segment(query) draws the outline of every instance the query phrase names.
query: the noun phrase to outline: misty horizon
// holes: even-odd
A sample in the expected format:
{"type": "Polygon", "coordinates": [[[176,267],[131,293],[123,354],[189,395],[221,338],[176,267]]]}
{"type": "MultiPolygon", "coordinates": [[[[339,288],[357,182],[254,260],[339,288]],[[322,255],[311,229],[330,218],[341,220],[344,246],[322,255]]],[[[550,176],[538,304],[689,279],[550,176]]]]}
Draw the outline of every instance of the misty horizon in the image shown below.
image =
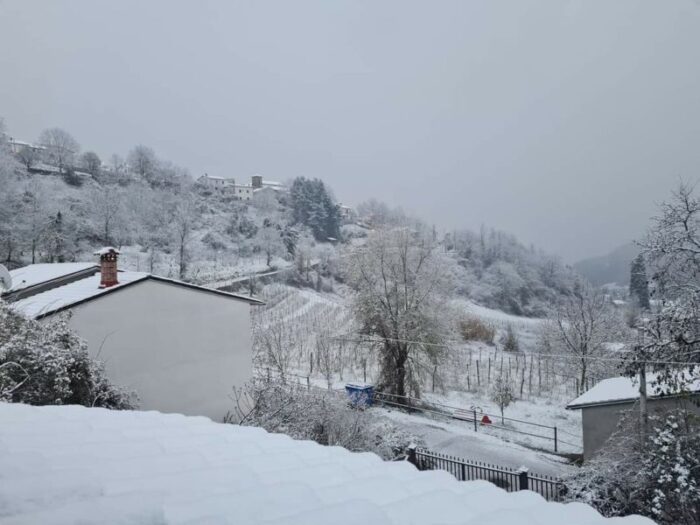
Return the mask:
{"type": "Polygon", "coordinates": [[[613,3],[575,1],[402,3],[315,2],[262,4],[211,2],[195,5],[167,2],[100,4],[83,1],[61,4],[46,2],[0,2],[0,43],[7,52],[0,57],[0,110],[13,137],[34,141],[43,128],[64,127],[88,150],[95,150],[106,161],[113,152],[124,156],[137,143],[152,147],[160,157],[187,168],[194,178],[204,173],[244,180],[256,172],[276,181],[301,176],[324,179],[341,202],[353,205],[373,198],[413,213],[444,230],[485,226],[504,230],[569,262],[600,255],[639,238],[680,178],[695,182],[700,164],[700,71],[700,6],[691,0],[666,3],[627,0],[613,3]]]}

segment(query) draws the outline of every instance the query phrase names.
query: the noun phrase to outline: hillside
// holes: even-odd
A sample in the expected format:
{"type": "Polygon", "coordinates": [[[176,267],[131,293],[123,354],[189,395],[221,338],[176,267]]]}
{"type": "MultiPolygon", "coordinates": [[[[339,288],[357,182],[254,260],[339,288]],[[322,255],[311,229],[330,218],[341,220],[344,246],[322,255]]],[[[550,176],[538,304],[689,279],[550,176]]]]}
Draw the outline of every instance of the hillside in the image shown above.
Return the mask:
{"type": "MultiPolygon", "coordinates": [[[[286,275],[293,281],[320,286],[340,276],[338,260],[344,245],[361,242],[370,230],[399,227],[429,229],[418,219],[373,200],[358,206],[357,211],[339,205],[324,182],[298,177],[284,184],[268,182],[261,176],[238,177],[234,180],[208,175],[194,180],[186,170],[158,157],[153,150],[140,144],[123,157],[115,155],[105,163],[91,150],[79,155],[80,145],[64,130],[54,129],[37,144],[7,140],[8,134],[0,135],[0,181],[5,191],[0,197],[0,260],[10,268],[36,262],[90,260],[95,249],[109,244],[120,248],[123,267],[209,285],[221,285],[257,274],[283,269],[297,270],[286,275]],[[64,148],[58,157],[57,137],[70,144],[70,152],[64,148]],[[320,271],[309,271],[321,261],[320,271]]],[[[433,239],[452,259],[456,285],[455,297],[469,300],[516,315],[544,316],[563,294],[567,293],[575,277],[572,271],[553,256],[523,245],[511,234],[482,228],[478,233],[464,230],[441,236],[433,229],[433,239]]]]}
{"type": "Polygon", "coordinates": [[[574,264],[574,268],[596,286],[613,283],[623,286],[628,286],[630,277],[630,265],[632,261],[639,253],[639,249],[633,242],[619,247],[607,254],[602,256],[585,259],[574,264]]]}

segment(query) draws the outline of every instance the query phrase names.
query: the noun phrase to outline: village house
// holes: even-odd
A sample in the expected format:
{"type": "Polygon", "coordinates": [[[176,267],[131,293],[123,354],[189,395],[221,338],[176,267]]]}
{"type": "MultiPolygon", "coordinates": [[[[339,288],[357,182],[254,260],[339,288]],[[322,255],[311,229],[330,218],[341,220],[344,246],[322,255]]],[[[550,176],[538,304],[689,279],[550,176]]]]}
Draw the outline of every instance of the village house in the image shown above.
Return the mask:
{"type": "Polygon", "coordinates": [[[235,184],[234,179],[226,179],[222,177],[211,176],[206,173],[196,180],[200,184],[214,191],[221,192],[225,191],[226,187],[235,184]]]}
{"type": "MultiPolygon", "coordinates": [[[[605,443],[616,430],[620,421],[626,412],[637,406],[639,398],[639,381],[628,377],[616,377],[601,381],[592,388],[568,404],[566,408],[570,410],[581,410],[582,414],[583,448],[584,460],[590,459],[605,443]]],[[[689,401],[687,393],[683,395],[679,394],[659,395],[655,386],[656,374],[648,374],[647,381],[648,412],[652,414],[679,407],[684,407],[700,415],[700,409],[696,403],[689,401]]],[[[700,380],[696,380],[690,383],[691,396],[696,399],[700,393],[700,380]]]]}
{"type": "Polygon", "coordinates": [[[88,345],[89,354],[105,363],[107,376],[115,383],[138,393],[140,409],[207,416],[220,421],[232,407],[231,395],[233,387],[241,387],[252,377],[251,306],[263,303],[253,298],[198,286],[141,272],[117,270],[118,252],[114,247],[98,251],[100,263],[33,264],[10,272],[12,286],[1,296],[17,311],[33,319],[44,321],[64,312],[70,312],[69,324],[88,345]]]}
{"type": "Polygon", "coordinates": [[[271,191],[282,192],[288,190],[282,183],[264,180],[261,175],[252,175],[250,184],[237,184],[235,179],[212,176],[205,174],[198,178],[197,182],[215,192],[221,194],[226,193],[231,195],[238,200],[247,201],[251,201],[256,193],[260,191],[271,191]]]}

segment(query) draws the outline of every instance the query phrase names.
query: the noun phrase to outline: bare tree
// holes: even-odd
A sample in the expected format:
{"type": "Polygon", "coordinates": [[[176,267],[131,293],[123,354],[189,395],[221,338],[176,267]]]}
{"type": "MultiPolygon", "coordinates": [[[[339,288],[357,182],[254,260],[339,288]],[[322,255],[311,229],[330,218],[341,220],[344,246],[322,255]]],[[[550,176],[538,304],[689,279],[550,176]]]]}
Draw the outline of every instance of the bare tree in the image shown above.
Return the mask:
{"type": "Polygon", "coordinates": [[[700,200],[694,196],[694,186],[681,183],[668,202],[662,203],[660,216],[655,217],[645,239],[640,243],[651,272],[652,295],[653,299],[652,311],[641,317],[638,324],[641,340],[634,355],[628,356],[628,371],[630,375],[648,362],[651,369],[657,373],[658,387],[676,390],[683,389],[694,380],[700,377],[700,200]],[[664,362],[677,363],[670,365],[664,362]]]}
{"type": "Polygon", "coordinates": [[[88,173],[95,176],[99,175],[102,163],[99,157],[95,152],[91,151],[86,151],[81,157],[81,164],[83,169],[88,173]]]}
{"type": "Polygon", "coordinates": [[[77,141],[66,131],[60,128],[50,128],[43,131],[39,138],[39,142],[45,149],[48,160],[56,166],[62,171],[66,168],[72,166],[75,156],[79,153],[80,147],[77,141]]]}
{"type": "Polygon", "coordinates": [[[93,191],[91,201],[91,207],[93,216],[96,222],[99,226],[103,243],[110,244],[114,242],[114,232],[115,226],[120,218],[120,214],[123,209],[123,193],[118,187],[109,185],[104,185],[93,191]]]}
{"type": "Polygon", "coordinates": [[[355,250],[348,259],[348,281],[356,290],[354,313],[362,333],[380,341],[381,373],[379,388],[390,393],[403,396],[409,393],[420,396],[420,368],[431,368],[424,358],[432,353],[444,350],[445,337],[453,329],[445,314],[444,299],[452,288],[450,274],[429,234],[407,228],[401,228],[373,233],[365,245],[355,250]]]}
{"type": "Polygon", "coordinates": [[[145,180],[151,182],[154,177],[158,162],[154,151],[149,147],[142,145],[136,145],[129,153],[127,159],[128,164],[132,172],[135,173],[145,180]]]}
{"type": "Polygon", "coordinates": [[[553,324],[548,326],[554,330],[550,333],[553,337],[553,348],[571,355],[571,359],[565,360],[565,365],[577,367],[580,384],[585,385],[591,366],[595,363],[600,364],[599,357],[609,354],[605,344],[614,341],[618,341],[623,337],[622,324],[607,302],[603,293],[590,285],[577,282],[571,295],[564,299],[558,309],[553,324]]]}
{"type": "Polygon", "coordinates": [[[37,261],[37,252],[41,238],[45,230],[47,219],[47,199],[46,194],[42,186],[35,179],[27,184],[24,190],[22,200],[22,212],[25,219],[25,236],[29,239],[32,265],[37,261]]]}
{"type": "Polygon", "coordinates": [[[280,233],[280,229],[275,225],[269,224],[259,230],[256,239],[256,246],[265,254],[266,260],[266,265],[270,267],[273,257],[281,253],[283,253],[284,249],[280,233]]]}
{"type": "Polygon", "coordinates": [[[259,354],[259,359],[264,365],[273,369],[279,376],[282,382],[286,381],[292,359],[293,358],[296,345],[296,338],[291,326],[286,323],[278,323],[264,329],[257,329],[255,333],[255,347],[259,354]]]}
{"type": "Polygon", "coordinates": [[[20,148],[16,155],[17,159],[29,170],[33,166],[39,161],[41,157],[40,152],[37,148],[27,145],[20,148]]]}
{"type": "Polygon", "coordinates": [[[191,239],[196,218],[196,207],[193,198],[189,195],[183,195],[181,199],[174,205],[172,216],[172,225],[178,253],[179,278],[184,279],[186,275],[189,259],[188,245],[191,239]]]}

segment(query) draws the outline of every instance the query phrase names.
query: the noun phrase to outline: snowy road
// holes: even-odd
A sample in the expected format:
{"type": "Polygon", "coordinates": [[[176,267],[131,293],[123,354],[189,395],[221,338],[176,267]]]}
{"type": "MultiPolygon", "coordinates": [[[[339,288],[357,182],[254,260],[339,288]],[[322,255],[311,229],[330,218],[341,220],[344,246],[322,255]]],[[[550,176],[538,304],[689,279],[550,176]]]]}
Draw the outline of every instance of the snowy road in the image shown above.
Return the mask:
{"type": "Polygon", "coordinates": [[[395,423],[423,440],[426,448],[432,451],[462,458],[514,468],[525,466],[535,473],[540,474],[561,477],[575,471],[576,467],[571,465],[564,459],[558,456],[537,451],[482,433],[476,433],[468,428],[467,424],[458,421],[450,422],[435,420],[421,416],[408,414],[398,410],[389,410],[381,408],[382,413],[394,421],[395,423]]]}

